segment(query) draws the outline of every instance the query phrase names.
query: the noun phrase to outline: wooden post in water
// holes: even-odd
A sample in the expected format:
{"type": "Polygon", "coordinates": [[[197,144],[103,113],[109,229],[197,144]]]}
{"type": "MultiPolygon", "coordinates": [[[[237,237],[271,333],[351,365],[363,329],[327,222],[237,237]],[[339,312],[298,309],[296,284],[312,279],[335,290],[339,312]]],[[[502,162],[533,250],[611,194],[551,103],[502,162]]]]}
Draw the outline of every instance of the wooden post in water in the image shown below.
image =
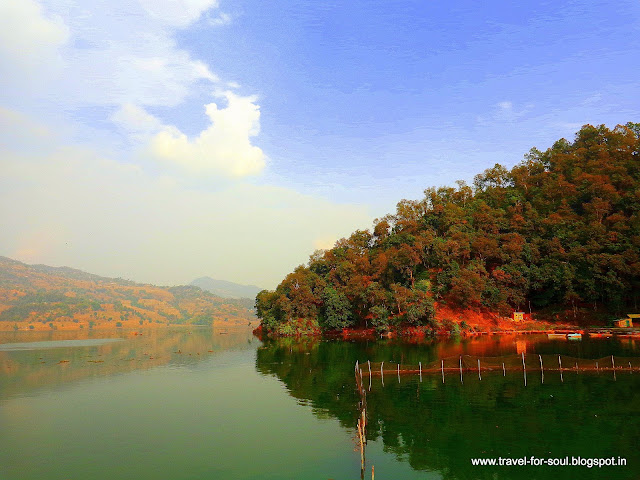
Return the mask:
{"type": "Polygon", "coordinates": [[[397,365],[397,371],[398,383],[400,383],[400,375],[399,362],[397,365]]]}
{"type": "Polygon", "coordinates": [[[422,382],[422,375],[421,362],[419,362],[419,370],[420,382],[422,382]]]}
{"type": "Polygon", "coordinates": [[[596,370],[599,374],[599,370],[598,361],[596,361],[596,370]]]}
{"type": "Polygon", "coordinates": [[[615,367],[614,357],[613,355],[611,356],[612,362],[612,366],[613,370],[614,380],[617,380],[616,376],[615,367]]]}
{"type": "Polygon", "coordinates": [[[523,373],[524,379],[524,384],[525,388],[527,386],[526,375],[526,368],[524,352],[522,352],[523,373]]]}
{"type": "Polygon", "coordinates": [[[630,373],[632,373],[632,368],[631,363],[629,360],[629,365],[630,373]]]}
{"type": "Polygon", "coordinates": [[[480,360],[478,357],[478,370],[479,380],[483,379],[481,377],[481,375],[480,360]]]}
{"type": "Polygon", "coordinates": [[[372,382],[372,377],[371,364],[369,360],[366,362],[368,363],[369,375],[369,391],[371,390],[372,382]]]}
{"type": "Polygon", "coordinates": [[[382,362],[381,365],[381,379],[382,387],[384,387],[384,379],[383,368],[384,362],[382,362]]]}
{"type": "Polygon", "coordinates": [[[578,365],[576,360],[575,365],[576,371],[578,374],[578,365]]]}
{"type": "Polygon", "coordinates": [[[444,370],[444,362],[442,358],[441,360],[441,364],[442,380],[443,384],[445,383],[444,370]]]}
{"type": "Polygon", "coordinates": [[[361,476],[364,477],[365,458],[364,453],[364,448],[363,435],[361,423],[360,419],[358,419],[357,426],[360,443],[361,463],[361,476]]]}
{"type": "Polygon", "coordinates": [[[561,360],[561,356],[559,354],[558,356],[559,365],[560,371],[560,376],[562,383],[563,381],[563,376],[561,360]]]}
{"type": "Polygon", "coordinates": [[[460,378],[462,384],[463,382],[463,373],[462,366],[461,355],[459,360],[460,362],[460,378]]]}
{"type": "Polygon", "coordinates": [[[503,377],[507,376],[506,375],[506,371],[504,362],[502,362],[503,372],[503,377]]]}
{"type": "Polygon", "coordinates": [[[372,468],[371,479],[374,480],[375,480],[374,467],[372,464],[372,468]]]}
{"type": "Polygon", "coordinates": [[[540,354],[539,357],[539,358],[541,370],[541,382],[543,385],[544,381],[544,375],[543,362],[540,354]]]}

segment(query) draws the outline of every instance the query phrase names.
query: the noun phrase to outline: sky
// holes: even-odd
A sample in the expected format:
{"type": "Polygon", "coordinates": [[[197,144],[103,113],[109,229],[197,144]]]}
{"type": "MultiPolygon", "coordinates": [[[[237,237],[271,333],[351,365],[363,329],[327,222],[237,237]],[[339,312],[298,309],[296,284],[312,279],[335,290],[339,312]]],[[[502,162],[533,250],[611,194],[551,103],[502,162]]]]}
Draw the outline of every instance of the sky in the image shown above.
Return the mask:
{"type": "Polygon", "coordinates": [[[640,120],[640,4],[636,1],[387,1],[119,0],[3,0],[0,9],[0,254],[28,263],[69,266],[101,275],[163,285],[185,284],[202,275],[272,289],[293,268],[308,261],[309,255],[358,229],[370,228],[374,219],[393,212],[399,199],[421,199],[425,188],[453,185],[457,179],[471,183],[475,175],[497,163],[512,167],[533,147],[544,150],[563,137],[571,140],[583,124],[614,126],[640,120]]]}

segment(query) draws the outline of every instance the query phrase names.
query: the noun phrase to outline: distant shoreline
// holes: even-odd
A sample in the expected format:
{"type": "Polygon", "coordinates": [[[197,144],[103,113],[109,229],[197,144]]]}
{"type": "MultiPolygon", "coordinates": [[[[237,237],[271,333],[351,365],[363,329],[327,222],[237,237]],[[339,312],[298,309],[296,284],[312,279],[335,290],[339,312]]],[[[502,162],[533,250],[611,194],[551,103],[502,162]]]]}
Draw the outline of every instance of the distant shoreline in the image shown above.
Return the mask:
{"type": "Polygon", "coordinates": [[[258,321],[248,322],[214,322],[210,325],[181,324],[173,323],[170,324],[146,323],[140,326],[138,322],[122,322],[122,326],[116,326],[114,322],[103,322],[90,326],[85,323],[63,322],[52,322],[53,328],[48,323],[34,322],[0,322],[0,332],[23,332],[27,331],[34,332],[75,331],[116,330],[126,332],[133,332],[152,329],[181,328],[248,328],[255,329],[258,324],[258,321]]]}

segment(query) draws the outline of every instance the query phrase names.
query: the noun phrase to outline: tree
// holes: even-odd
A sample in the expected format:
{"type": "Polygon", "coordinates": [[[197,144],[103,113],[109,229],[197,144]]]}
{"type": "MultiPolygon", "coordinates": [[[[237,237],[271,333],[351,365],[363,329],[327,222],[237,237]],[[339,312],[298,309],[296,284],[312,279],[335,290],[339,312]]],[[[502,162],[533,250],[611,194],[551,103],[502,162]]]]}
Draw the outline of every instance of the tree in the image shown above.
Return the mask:
{"type": "Polygon", "coordinates": [[[352,321],[351,306],[348,300],[344,294],[337,291],[333,287],[329,287],[324,290],[322,299],[323,301],[323,307],[321,311],[320,324],[323,328],[331,330],[337,330],[345,328],[352,325],[352,321]]]}

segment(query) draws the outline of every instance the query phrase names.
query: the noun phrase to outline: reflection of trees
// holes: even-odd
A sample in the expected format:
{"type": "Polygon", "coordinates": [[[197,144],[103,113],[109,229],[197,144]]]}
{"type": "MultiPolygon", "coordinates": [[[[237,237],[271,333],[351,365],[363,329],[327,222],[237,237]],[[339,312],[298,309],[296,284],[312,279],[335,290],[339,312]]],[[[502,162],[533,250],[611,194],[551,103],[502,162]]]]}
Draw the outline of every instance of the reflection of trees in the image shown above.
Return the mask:
{"type": "MultiPolygon", "coordinates": [[[[105,376],[171,364],[188,366],[196,363],[216,353],[231,349],[246,348],[248,342],[256,342],[249,329],[225,329],[222,336],[216,328],[143,329],[144,335],[125,338],[121,341],[105,343],[93,346],[52,348],[35,350],[12,350],[0,351],[0,391],[3,395],[20,394],[44,387],[60,385],[95,376],[105,376]]],[[[20,332],[3,333],[0,337],[0,343],[116,338],[124,334],[120,331],[96,330],[92,331],[80,331],[20,332]]]]}
{"type": "MultiPolygon", "coordinates": [[[[477,376],[467,375],[462,386],[457,376],[449,375],[444,386],[440,376],[425,375],[421,384],[417,378],[404,377],[399,385],[396,377],[385,378],[385,388],[376,377],[367,396],[368,412],[368,441],[382,439],[385,449],[418,470],[436,470],[449,479],[494,478],[583,478],[602,478],[603,471],[574,467],[473,467],[469,459],[477,457],[525,457],[536,456],[541,458],[575,456],[598,458],[616,456],[626,457],[629,467],[611,467],[605,472],[607,478],[636,478],[640,457],[636,447],[640,442],[640,416],[636,413],[640,397],[640,375],[619,375],[614,383],[612,375],[579,374],[566,375],[564,384],[552,374],[546,375],[544,384],[530,376],[528,387],[523,386],[521,377],[509,372],[506,377],[492,372],[478,380],[477,376]]],[[[417,364],[417,355],[424,361],[431,350],[397,345],[317,341],[303,344],[273,341],[258,350],[257,369],[262,373],[275,375],[287,386],[291,395],[311,404],[317,415],[336,417],[343,426],[355,430],[358,413],[353,368],[354,359],[394,360],[417,364]]],[[[364,367],[364,384],[368,388],[368,375],[364,367]]]]}

